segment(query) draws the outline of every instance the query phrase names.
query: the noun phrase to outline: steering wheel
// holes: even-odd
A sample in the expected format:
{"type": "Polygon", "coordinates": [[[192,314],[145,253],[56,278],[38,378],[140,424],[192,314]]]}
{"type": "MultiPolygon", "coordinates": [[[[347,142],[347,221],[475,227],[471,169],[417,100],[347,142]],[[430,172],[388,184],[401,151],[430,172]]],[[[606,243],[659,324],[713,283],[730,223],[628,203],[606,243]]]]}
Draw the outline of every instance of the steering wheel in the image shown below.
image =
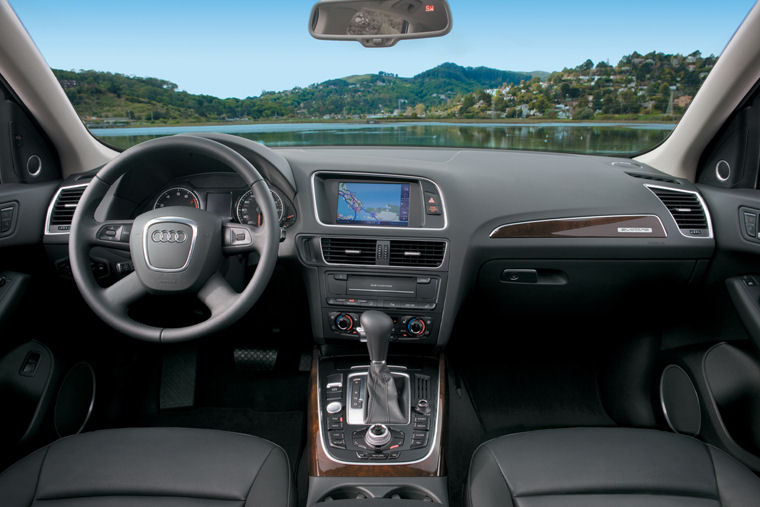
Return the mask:
{"type": "Polygon", "coordinates": [[[279,225],[274,202],[268,186],[254,166],[239,153],[218,142],[195,136],[178,135],[146,141],[125,151],[103,167],[91,181],[81,198],[73,216],[69,240],[69,258],[74,279],[85,300],[97,315],[118,331],[142,340],[165,343],[191,340],[224,328],[242,317],[257,301],[270,279],[277,260],[279,240],[279,225]],[[95,219],[95,210],[111,186],[129,170],[154,166],[159,162],[168,163],[189,156],[201,156],[214,160],[235,171],[252,191],[263,215],[263,223],[260,228],[236,223],[225,223],[217,216],[197,208],[174,206],[161,208],[144,213],[132,220],[114,220],[99,222],[95,219]],[[161,328],[137,322],[128,315],[129,306],[147,293],[156,294],[194,294],[210,309],[210,316],[205,321],[185,327],[161,328]],[[91,270],[89,252],[95,245],[130,251],[135,271],[105,289],[98,284],[91,270]],[[232,255],[257,251],[260,259],[253,276],[241,293],[236,292],[223,277],[219,270],[224,255],[232,255]]]}

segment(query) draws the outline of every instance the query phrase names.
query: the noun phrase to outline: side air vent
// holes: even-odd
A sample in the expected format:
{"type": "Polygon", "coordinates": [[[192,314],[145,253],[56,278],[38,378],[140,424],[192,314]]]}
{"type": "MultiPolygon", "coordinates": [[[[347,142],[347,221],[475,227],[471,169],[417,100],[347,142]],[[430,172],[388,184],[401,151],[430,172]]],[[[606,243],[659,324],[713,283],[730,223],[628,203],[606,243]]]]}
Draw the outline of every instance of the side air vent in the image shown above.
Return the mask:
{"type": "Polygon", "coordinates": [[[668,183],[675,184],[681,184],[678,180],[665,176],[653,174],[633,172],[626,171],[626,174],[630,176],[635,178],[668,183]]]}
{"type": "Polygon", "coordinates": [[[700,197],[696,192],[658,187],[646,185],[660,200],[667,208],[677,224],[682,234],[688,237],[706,238],[711,236],[708,213],[700,197]]]}
{"type": "Polygon", "coordinates": [[[345,264],[374,265],[376,262],[376,240],[345,238],[322,238],[321,241],[322,250],[325,262],[332,264],[345,264]]]}
{"type": "Polygon", "coordinates": [[[55,195],[49,208],[46,233],[51,234],[66,234],[69,232],[72,219],[75,211],[80,199],[86,188],[87,184],[66,187],[62,187],[55,195]]]}
{"type": "Polygon", "coordinates": [[[443,261],[446,246],[444,242],[418,241],[391,240],[390,245],[390,252],[389,265],[394,266],[437,267],[441,265],[443,261]]]}

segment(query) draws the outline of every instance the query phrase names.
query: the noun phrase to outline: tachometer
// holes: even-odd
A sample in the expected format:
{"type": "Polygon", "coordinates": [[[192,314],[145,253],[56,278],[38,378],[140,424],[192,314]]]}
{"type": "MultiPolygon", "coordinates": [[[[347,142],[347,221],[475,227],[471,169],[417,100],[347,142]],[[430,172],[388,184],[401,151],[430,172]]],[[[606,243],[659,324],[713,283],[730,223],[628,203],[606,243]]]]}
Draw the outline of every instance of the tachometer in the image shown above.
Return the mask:
{"type": "Polygon", "coordinates": [[[166,190],[159,196],[154,205],[153,209],[157,209],[170,206],[182,206],[200,208],[200,200],[197,194],[193,191],[184,187],[175,187],[166,190]]]}
{"type": "MultiPolygon", "coordinates": [[[[249,190],[238,199],[236,207],[236,217],[240,223],[250,225],[261,226],[263,220],[261,211],[251,190],[249,190]]],[[[278,219],[278,223],[283,219],[283,201],[278,193],[273,190],[271,192],[274,201],[278,219]]]]}

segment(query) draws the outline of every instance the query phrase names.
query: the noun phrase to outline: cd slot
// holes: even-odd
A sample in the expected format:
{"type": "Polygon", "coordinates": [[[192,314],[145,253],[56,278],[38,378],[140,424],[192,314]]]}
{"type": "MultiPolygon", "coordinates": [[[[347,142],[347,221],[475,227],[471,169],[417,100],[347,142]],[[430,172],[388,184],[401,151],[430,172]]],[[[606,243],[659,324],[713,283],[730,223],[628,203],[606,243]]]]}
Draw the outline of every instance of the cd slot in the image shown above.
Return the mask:
{"type": "Polygon", "coordinates": [[[347,295],[358,296],[384,297],[383,296],[406,298],[415,298],[417,295],[417,285],[416,278],[412,277],[389,277],[367,276],[349,276],[347,283],[347,295]]]}

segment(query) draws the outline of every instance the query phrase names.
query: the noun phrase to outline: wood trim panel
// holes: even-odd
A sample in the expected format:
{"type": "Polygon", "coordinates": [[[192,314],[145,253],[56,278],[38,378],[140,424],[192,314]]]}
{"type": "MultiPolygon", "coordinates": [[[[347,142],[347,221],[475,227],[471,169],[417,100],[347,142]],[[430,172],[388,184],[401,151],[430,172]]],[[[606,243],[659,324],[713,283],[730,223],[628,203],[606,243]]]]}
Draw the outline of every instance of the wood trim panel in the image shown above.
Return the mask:
{"type": "Polygon", "coordinates": [[[498,227],[490,234],[490,238],[549,238],[564,237],[587,238],[663,238],[667,237],[666,231],[659,217],[655,215],[627,215],[620,216],[578,217],[531,221],[503,225],[498,227]]]}
{"type": "Polygon", "coordinates": [[[307,427],[309,432],[307,445],[309,465],[309,475],[316,477],[439,477],[445,475],[442,450],[443,428],[446,375],[444,358],[440,355],[439,364],[440,379],[439,396],[440,417],[437,418],[436,427],[438,438],[435,442],[435,446],[428,458],[413,464],[378,465],[344,464],[336,462],[329,457],[323,447],[320,433],[318,407],[318,379],[317,370],[319,358],[319,353],[315,349],[310,378],[310,392],[307,427]]]}

